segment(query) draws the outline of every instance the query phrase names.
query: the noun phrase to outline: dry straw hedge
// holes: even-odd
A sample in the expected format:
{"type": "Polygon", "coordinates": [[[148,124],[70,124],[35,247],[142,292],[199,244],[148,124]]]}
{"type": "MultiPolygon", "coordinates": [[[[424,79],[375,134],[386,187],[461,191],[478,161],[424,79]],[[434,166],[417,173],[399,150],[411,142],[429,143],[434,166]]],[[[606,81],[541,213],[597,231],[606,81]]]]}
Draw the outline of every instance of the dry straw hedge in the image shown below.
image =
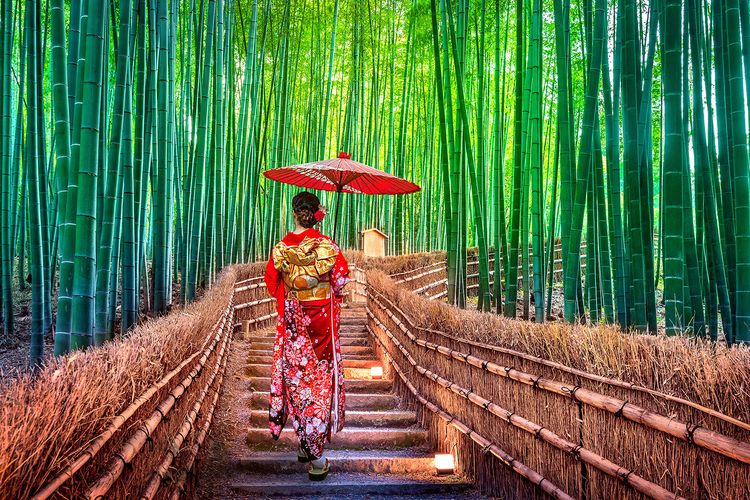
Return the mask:
{"type": "Polygon", "coordinates": [[[347,253],[347,258],[353,258],[360,262],[359,267],[366,270],[376,270],[389,275],[395,275],[405,273],[412,271],[441,262],[445,262],[446,258],[446,253],[442,251],[430,252],[412,254],[407,256],[392,256],[372,258],[358,258],[357,252],[347,253]]]}
{"type": "MultiPolygon", "coordinates": [[[[501,365],[611,396],[676,420],[718,432],[747,443],[750,439],[747,423],[750,419],[750,348],[728,347],[694,339],[623,334],[614,327],[573,326],[560,323],[537,324],[503,318],[496,315],[454,309],[446,304],[415,296],[379,271],[370,271],[367,277],[372,295],[392,302],[417,328],[410,329],[418,338],[501,365]],[[694,402],[745,422],[737,426],[693,407],[651,393],[586,377],[575,370],[632,384],[694,402]]],[[[689,498],[742,498],[750,496],[749,466],[610,413],[587,406],[578,406],[572,398],[553,394],[484,371],[411,343],[371,298],[371,309],[411,352],[417,362],[445,378],[600,455],[669,490],[689,498]]],[[[571,494],[593,498],[638,497],[624,482],[582,465],[572,456],[507,423],[413,370],[409,375],[423,395],[571,494]]],[[[466,473],[478,480],[488,493],[517,498],[532,498],[540,492],[480,451],[469,438],[447,426],[430,412],[419,410],[437,448],[447,449],[455,445],[466,473]]],[[[410,363],[397,348],[392,353],[403,366],[410,363]]],[[[407,399],[417,404],[402,384],[400,389],[407,399]]],[[[370,322],[377,334],[377,321],[370,322]]]]}
{"type": "MultiPolygon", "coordinates": [[[[121,412],[142,393],[202,347],[226,309],[237,276],[234,268],[227,268],[198,302],[137,327],[124,339],[111,342],[101,347],[50,360],[37,376],[25,375],[0,388],[0,498],[27,498],[79,456],[83,449],[111,423],[113,417],[121,412]]],[[[70,492],[79,492],[101,473],[113,451],[118,449],[163,398],[188,372],[183,371],[141,408],[82,471],[61,490],[63,496],[70,496],[70,492]]],[[[177,402],[175,419],[165,421],[154,438],[155,446],[167,442],[182,422],[182,418],[193,405],[196,394],[191,393],[177,402]]],[[[123,476],[125,485],[143,484],[153,470],[152,464],[139,463],[123,476]]],[[[200,387],[209,370],[204,371],[194,385],[200,387]]],[[[155,453],[152,461],[158,464],[162,457],[161,453],[155,453]]]]}

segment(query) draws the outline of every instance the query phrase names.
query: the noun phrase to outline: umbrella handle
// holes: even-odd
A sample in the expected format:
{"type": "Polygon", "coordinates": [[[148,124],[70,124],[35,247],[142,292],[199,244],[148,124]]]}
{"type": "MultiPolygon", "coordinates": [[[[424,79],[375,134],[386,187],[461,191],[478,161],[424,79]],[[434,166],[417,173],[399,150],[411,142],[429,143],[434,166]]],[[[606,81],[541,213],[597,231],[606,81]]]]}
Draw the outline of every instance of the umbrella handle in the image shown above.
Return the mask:
{"type": "Polygon", "coordinates": [[[339,223],[339,219],[341,200],[341,195],[343,188],[341,187],[337,187],[336,206],[334,221],[333,235],[332,238],[334,242],[336,242],[337,232],[339,223]]]}

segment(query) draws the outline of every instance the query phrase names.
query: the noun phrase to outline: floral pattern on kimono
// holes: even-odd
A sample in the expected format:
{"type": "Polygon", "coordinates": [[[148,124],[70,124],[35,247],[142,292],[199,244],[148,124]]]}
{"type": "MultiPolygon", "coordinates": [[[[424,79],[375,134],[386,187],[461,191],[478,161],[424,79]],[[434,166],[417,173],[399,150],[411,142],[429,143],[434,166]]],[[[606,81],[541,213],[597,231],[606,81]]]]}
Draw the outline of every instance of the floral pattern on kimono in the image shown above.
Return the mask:
{"type": "Polygon", "coordinates": [[[302,449],[311,459],[322,456],[325,442],[330,440],[332,434],[343,430],[345,399],[343,370],[339,341],[340,313],[344,287],[348,281],[348,265],[337,245],[314,229],[309,229],[300,234],[289,233],[274,249],[266,270],[266,281],[269,292],[277,298],[278,319],[273,354],[269,409],[269,426],[274,439],[278,439],[289,417],[302,449]],[[330,297],[326,299],[298,300],[293,292],[295,280],[289,278],[301,274],[327,283],[330,288],[330,297]],[[334,252],[326,252],[326,246],[334,248],[334,252]],[[302,271],[294,266],[306,266],[302,271]]]}

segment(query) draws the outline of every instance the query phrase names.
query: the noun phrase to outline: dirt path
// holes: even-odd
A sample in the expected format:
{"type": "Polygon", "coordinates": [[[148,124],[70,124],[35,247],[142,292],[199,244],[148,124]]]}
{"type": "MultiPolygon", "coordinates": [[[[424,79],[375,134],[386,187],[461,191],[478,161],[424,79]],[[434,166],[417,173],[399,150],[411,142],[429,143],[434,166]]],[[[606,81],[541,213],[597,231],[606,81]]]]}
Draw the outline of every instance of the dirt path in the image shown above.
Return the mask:
{"type": "Polygon", "coordinates": [[[249,412],[244,403],[249,383],[245,370],[251,341],[241,339],[241,334],[235,334],[232,342],[226,369],[225,380],[203,459],[197,466],[197,483],[196,496],[200,498],[223,499],[246,498],[242,495],[236,495],[232,491],[229,471],[235,467],[233,458],[247,448],[245,441],[249,417],[249,412]]]}

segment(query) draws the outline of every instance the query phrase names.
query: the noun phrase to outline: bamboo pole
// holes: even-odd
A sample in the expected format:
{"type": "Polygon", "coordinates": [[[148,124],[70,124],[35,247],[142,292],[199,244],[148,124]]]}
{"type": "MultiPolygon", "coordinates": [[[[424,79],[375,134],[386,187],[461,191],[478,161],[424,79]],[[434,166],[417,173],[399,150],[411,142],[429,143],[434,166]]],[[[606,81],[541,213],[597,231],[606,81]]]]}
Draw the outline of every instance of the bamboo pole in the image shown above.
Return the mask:
{"type": "MultiPolygon", "coordinates": [[[[411,273],[425,271],[432,268],[437,267],[443,267],[447,265],[445,261],[441,259],[441,261],[407,271],[405,271],[398,273],[391,274],[388,276],[395,280],[397,278],[411,274],[411,273]]],[[[399,283],[406,280],[398,281],[396,282],[399,283]]]]}
{"type": "Polygon", "coordinates": [[[234,306],[235,311],[253,307],[267,303],[275,302],[277,300],[273,297],[270,298],[260,299],[253,301],[240,304],[234,306]]]}
{"type": "Polygon", "coordinates": [[[255,277],[240,281],[239,281],[235,283],[235,287],[236,289],[249,284],[261,284],[263,281],[264,277],[260,276],[261,277],[255,277]]]}
{"type": "MultiPolygon", "coordinates": [[[[268,320],[272,319],[278,316],[278,313],[275,312],[258,318],[247,320],[250,324],[255,324],[268,320]]],[[[243,323],[235,323],[234,326],[235,331],[236,329],[241,328],[242,324],[243,323]]]]}
{"type": "MultiPolygon", "coordinates": [[[[415,275],[396,281],[396,284],[400,284],[405,283],[433,274],[446,271],[445,267],[445,263],[441,262],[426,267],[418,269],[425,269],[425,271],[415,275]]],[[[394,274],[389,277],[393,278],[394,274]]]]}
{"type": "Polygon", "coordinates": [[[263,283],[260,283],[256,284],[251,284],[242,286],[235,288],[235,292],[240,292],[257,289],[265,288],[267,284],[263,283]]]}
{"type": "Polygon", "coordinates": [[[413,293],[419,295],[425,292],[426,291],[443,284],[447,285],[448,280],[447,279],[443,279],[436,282],[430,283],[417,289],[413,290],[413,293]]]}

